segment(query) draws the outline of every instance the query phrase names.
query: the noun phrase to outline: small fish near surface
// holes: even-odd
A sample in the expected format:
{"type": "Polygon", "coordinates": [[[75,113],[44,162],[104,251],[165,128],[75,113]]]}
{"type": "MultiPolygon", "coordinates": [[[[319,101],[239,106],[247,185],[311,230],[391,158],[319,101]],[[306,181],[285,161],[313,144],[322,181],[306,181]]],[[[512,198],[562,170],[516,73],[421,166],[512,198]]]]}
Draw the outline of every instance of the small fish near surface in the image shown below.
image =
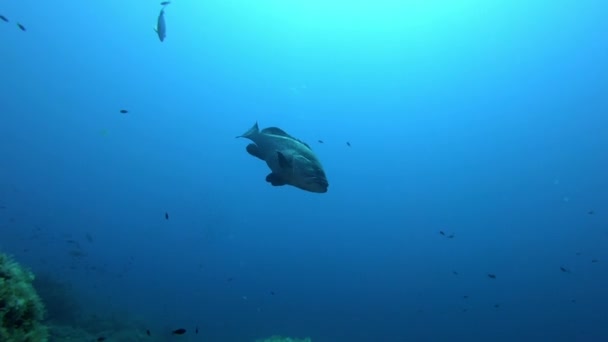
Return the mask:
{"type": "Polygon", "coordinates": [[[17,23],[18,28],[22,31],[24,32],[27,31],[27,30],[24,25],[20,24],[22,23],[17,23]]]}
{"type": "Polygon", "coordinates": [[[9,22],[9,21],[5,16],[1,15],[0,16],[0,20],[4,21],[5,22],[9,22]]]}
{"type": "Polygon", "coordinates": [[[443,231],[439,231],[439,234],[443,236],[445,236],[449,239],[453,239],[455,236],[454,234],[446,235],[447,234],[443,231]]]}
{"type": "Polygon", "coordinates": [[[166,26],[164,14],[164,7],[162,8],[160,12],[157,19],[157,24],[154,30],[157,34],[158,38],[162,43],[166,37],[166,26]]]}
{"type": "Polygon", "coordinates": [[[178,329],[174,330],[173,329],[172,334],[177,335],[182,335],[186,333],[186,329],[182,328],[178,329]]]}
{"type": "Polygon", "coordinates": [[[266,128],[260,131],[257,122],[246,132],[236,138],[246,138],[254,142],[246,146],[246,149],[249,154],[266,162],[271,171],[266,177],[266,181],[274,186],[291,185],[306,191],[317,193],[326,193],[329,185],[322,165],[310,146],[302,141],[290,135],[281,129],[276,127],[272,127],[266,128]]]}

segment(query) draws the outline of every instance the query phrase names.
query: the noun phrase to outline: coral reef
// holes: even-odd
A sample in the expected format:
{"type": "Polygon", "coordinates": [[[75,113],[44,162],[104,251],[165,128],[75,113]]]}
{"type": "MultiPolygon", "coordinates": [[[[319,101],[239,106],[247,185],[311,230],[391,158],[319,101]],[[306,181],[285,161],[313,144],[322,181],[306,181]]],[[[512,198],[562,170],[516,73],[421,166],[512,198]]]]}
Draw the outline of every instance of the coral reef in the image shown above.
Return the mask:
{"type": "Polygon", "coordinates": [[[276,335],[265,339],[259,339],[254,342],[311,342],[313,341],[309,338],[301,339],[285,337],[284,337],[276,335]]]}
{"type": "Polygon", "coordinates": [[[29,271],[23,268],[10,257],[0,253],[0,341],[7,342],[46,342],[48,339],[48,329],[40,322],[43,320],[45,312],[43,304],[32,285],[35,276],[29,271]]]}

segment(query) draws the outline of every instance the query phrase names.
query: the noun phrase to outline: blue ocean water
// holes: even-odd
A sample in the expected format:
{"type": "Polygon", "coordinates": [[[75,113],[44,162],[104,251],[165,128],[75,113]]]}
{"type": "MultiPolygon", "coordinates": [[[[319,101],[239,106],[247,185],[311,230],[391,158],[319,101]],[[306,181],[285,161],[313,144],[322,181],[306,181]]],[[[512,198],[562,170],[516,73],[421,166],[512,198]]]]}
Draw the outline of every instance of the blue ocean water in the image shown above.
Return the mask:
{"type": "MultiPolygon", "coordinates": [[[[313,342],[470,341],[608,341],[608,309],[608,95],[608,4],[598,0],[573,1],[465,0],[459,1],[175,0],[164,9],[168,37],[161,43],[153,30],[161,7],[158,0],[53,2],[2,0],[0,12],[9,22],[0,21],[0,159],[0,249],[31,269],[69,287],[83,317],[110,318],[143,331],[139,340],[248,342],[273,335],[311,338],[313,342]],[[310,144],[324,166],[330,184],[327,194],[310,193],[290,186],[273,187],[264,180],[269,168],[244,150],[249,141],[235,138],[258,122],[261,128],[275,126],[310,144]],[[176,328],[187,328],[185,336],[171,335],[176,328]]],[[[107,341],[125,341],[106,328],[107,341]]]]}

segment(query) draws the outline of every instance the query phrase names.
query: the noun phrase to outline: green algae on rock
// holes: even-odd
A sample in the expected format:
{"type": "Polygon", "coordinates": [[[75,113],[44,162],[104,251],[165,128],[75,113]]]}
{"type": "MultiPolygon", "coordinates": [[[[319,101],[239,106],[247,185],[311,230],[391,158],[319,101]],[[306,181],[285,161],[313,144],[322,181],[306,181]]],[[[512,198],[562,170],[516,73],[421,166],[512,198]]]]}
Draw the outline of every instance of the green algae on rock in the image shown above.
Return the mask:
{"type": "Polygon", "coordinates": [[[46,342],[48,339],[48,329],[41,323],[44,317],[45,310],[42,302],[36,292],[32,284],[34,276],[29,270],[25,269],[7,255],[0,253],[0,341],[7,342],[46,342]]]}

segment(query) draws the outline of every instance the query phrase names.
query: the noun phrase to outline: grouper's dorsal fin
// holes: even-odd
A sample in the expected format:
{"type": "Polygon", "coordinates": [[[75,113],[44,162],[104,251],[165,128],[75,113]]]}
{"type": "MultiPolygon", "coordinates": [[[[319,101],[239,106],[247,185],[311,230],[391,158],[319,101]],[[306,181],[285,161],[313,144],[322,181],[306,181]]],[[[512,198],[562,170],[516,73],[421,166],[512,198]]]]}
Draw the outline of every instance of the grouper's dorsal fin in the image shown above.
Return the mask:
{"type": "Polygon", "coordinates": [[[262,130],[261,133],[283,136],[299,142],[301,143],[311,150],[313,149],[306,143],[290,135],[281,129],[276,127],[269,127],[262,130]]]}
{"type": "Polygon", "coordinates": [[[312,151],[312,148],[306,143],[298,139],[295,139],[304,145],[309,149],[312,151]]]}
{"type": "Polygon", "coordinates": [[[277,135],[288,137],[294,139],[296,139],[281,129],[276,127],[267,127],[269,128],[265,128],[260,132],[263,133],[277,135]]]}

